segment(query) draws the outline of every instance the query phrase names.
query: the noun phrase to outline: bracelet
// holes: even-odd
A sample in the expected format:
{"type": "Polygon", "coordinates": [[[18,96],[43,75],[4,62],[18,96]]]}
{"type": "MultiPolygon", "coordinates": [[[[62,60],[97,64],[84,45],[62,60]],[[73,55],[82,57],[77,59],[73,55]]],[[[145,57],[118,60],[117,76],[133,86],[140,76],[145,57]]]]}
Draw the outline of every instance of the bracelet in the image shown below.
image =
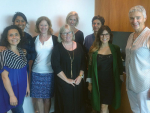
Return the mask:
{"type": "Polygon", "coordinates": [[[80,74],[79,76],[82,78],[83,78],[83,75],[80,74]]]}

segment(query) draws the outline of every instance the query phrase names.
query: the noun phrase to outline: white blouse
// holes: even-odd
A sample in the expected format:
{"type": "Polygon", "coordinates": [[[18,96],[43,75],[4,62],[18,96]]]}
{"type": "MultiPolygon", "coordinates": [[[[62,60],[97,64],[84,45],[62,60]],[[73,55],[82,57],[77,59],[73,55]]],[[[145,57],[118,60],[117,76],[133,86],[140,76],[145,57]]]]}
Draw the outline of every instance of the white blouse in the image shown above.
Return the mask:
{"type": "Polygon", "coordinates": [[[38,35],[34,43],[35,43],[35,49],[37,53],[37,55],[33,65],[32,71],[38,73],[53,73],[53,70],[51,64],[51,56],[53,47],[53,43],[52,36],[46,41],[45,41],[43,45],[42,44],[39,39],[39,35],[38,35]]]}
{"type": "Polygon", "coordinates": [[[126,73],[127,79],[126,81],[127,89],[134,91],[136,93],[142,92],[143,91],[149,88],[150,88],[150,50],[148,46],[149,45],[150,35],[150,30],[147,26],[137,38],[134,42],[133,40],[134,33],[133,32],[129,37],[128,42],[127,40],[126,53],[126,73]]]}

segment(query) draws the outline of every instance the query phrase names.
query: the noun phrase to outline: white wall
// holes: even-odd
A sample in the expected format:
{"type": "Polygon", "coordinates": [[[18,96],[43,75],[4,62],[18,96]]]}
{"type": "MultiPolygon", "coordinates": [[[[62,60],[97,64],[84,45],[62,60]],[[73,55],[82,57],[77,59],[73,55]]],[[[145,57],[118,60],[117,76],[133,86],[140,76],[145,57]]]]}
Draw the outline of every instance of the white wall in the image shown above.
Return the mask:
{"type": "MultiPolygon", "coordinates": [[[[86,36],[89,34],[93,33],[92,29],[92,25],[91,21],[94,15],[95,5],[95,0],[0,0],[0,35],[3,31],[3,29],[7,26],[12,24],[12,18],[16,11],[17,12],[18,11],[24,13],[26,16],[28,20],[29,24],[25,31],[30,33],[32,36],[36,36],[37,35],[34,31],[35,21],[36,23],[37,18],[41,16],[45,16],[49,17],[52,22],[52,26],[55,35],[58,35],[59,29],[64,23],[65,25],[65,19],[68,13],[72,11],[76,11],[78,14],[80,18],[79,21],[79,26],[78,24],[77,28],[84,32],[84,36],[86,36]]],[[[27,97],[29,98],[25,98],[24,106],[25,113],[33,113],[33,108],[31,98],[27,97]]]]}
{"type": "Polygon", "coordinates": [[[65,19],[68,13],[72,11],[76,11],[79,15],[80,19],[79,20],[79,25],[76,27],[79,29],[82,31],[83,31],[84,35],[85,36],[91,33],[92,33],[92,26],[91,22],[92,18],[94,15],[95,5],[95,1],[93,0],[12,0],[0,0],[0,34],[2,33],[5,27],[12,24],[12,18],[16,11],[23,12],[26,16],[27,17],[29,24],[27,29],[26,27],[25,31],[29,32],[32,36],[38,35],[34,32],[35,21],[36,23],[37,18],[41,16],[45,16],[49,17],[52,22],[52,27],[54,31],[54,34],[57,35],[59,31],[59,29],[64,23],[65,25],[65,19]]]}

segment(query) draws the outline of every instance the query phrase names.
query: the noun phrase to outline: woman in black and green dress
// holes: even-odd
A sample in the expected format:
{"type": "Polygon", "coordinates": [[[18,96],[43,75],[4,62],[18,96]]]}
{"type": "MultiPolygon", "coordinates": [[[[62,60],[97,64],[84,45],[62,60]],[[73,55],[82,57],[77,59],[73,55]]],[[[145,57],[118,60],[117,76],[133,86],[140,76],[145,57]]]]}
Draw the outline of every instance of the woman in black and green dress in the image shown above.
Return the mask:
{"type": "Polygon", "coordinates": [[[98,31],[97,36],[95,39],[95,40],[90,49],[89,54],[89,59],[88,76],[87,80],[89,83],[88,88],[91,93],[92,106],[94,110],[98,111],[101,113],[109,113],[108,108],[109,105],[111,105],[116,109],[120,107],[121,99],[121,80],[123,73],[123,69],[121,57],[120,48],[116,45],[112,44],[111,45],[113,36],[111,30],[108,26],[102,26],[98,31]]]}

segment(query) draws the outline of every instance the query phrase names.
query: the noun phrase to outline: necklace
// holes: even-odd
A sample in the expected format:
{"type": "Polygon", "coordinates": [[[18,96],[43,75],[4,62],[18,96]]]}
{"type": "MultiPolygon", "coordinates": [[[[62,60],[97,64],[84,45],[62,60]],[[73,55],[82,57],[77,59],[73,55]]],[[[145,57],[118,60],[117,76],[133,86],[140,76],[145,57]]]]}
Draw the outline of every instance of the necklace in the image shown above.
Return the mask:
{"type": "MultiPolygon", "coordinates": [[[[68,51],[68,49],[67,51],[69,55],[71,63],[71,79],[73,77],[72,68],[72,64],[74,60],[74,52],[73,47],[73,43],[72,41],[72,45],[73,55],[73,59],[71,56],[68,51]]],[[[66,49],[67,49],[65,44],[66,43],[63,43],[66,49]]]]}

